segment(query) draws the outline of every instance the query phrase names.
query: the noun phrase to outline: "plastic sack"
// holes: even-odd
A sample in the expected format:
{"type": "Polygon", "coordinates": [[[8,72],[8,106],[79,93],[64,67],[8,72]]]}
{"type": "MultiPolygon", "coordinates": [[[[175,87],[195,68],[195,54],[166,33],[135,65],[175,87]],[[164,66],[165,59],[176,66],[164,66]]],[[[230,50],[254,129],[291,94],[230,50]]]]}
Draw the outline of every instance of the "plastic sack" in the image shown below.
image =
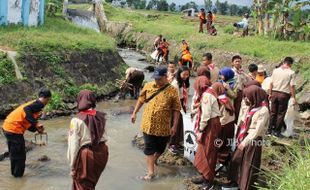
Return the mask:
{"type": "Polygon", "coordinates": [[[282,131],[282,135],[286,137],[290,137],[293,136],[293,132],[294,122],[296,117],[296,113],[294,107],[293,100],[292,98],[289,100],[288,107],[284,120],[284,121],[286,125],[286,129],[283,133],[282,131]]]}
{"type": "Polygon", "coordinates": [[[195,156],[198,145],[196,141],[196,136],[194,132],[195,118],[192,121],[190,114],[188,113],[189,114],[182,113],[183,119],[184,137],[184,157],[193,163],[194,163],[195,156]]]}

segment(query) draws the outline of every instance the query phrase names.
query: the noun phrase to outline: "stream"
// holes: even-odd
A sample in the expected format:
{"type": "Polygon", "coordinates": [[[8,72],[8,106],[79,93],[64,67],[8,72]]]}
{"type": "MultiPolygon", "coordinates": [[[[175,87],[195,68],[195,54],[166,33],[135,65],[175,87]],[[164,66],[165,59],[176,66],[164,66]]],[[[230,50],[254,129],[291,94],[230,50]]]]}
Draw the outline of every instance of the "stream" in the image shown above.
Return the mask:
{"type": "MultiPolygon", "coordinates": [[[[122,189],[131,190],[184,190],[187,188],[183,184],[183,179],[196,173],[194,168],[190,167],[183,167],[160,165],[157,168],[158,175],[154,181],[150,182],[145,182],[138,179],[138,176],[143,176],[146,172],[144,156],[142,151],[133,146],[131,142],[134,136],[141,131],[139,127],[142,113],[142,111],[139,112],[136,124],[131,124],[130,119],[130,114],[113,115],[114,112],[122,109],[129,110],[130,107],[135,105],[136,100],[122,100],[116,103],[112,100],[102,102],[97,105],[97,109],[107,113],[107,124],[106,128],[108,136],[109,158],[108,163],[95,189],[118,190],[122,189]]],[[[68,128],[71,117],[61,117],[42,122],[46,128],[49,138],[48,145],[34,148],[33,150],[27,153],[27,158],[24,178],[17,179],[11,176],[10,171],[10,162],[8,158],[0,162],[0,190],[62,190],[70,190],[72,181],[69,175],[69,165],[66,158],[67,146],[67,136],[68,128]],[[46,154],[51,160],[47,162],[40,162],[36,160],[46,154]]],[[[136,67],[142,69],[148,65],[147,63],[139,60],[144,58],[144,56],[132,50],[120,49],[119,52],[127,64],[132,67],[136,67]]],[[[5,138],[0,134],[0,152],[4,151],[5,138]]],[[[25,137],[28,141],[34,138],[33,133],[26,131],[25,137]]],[[[147,82],[151,80],[151,73],[145,73],[147,82]]]]}

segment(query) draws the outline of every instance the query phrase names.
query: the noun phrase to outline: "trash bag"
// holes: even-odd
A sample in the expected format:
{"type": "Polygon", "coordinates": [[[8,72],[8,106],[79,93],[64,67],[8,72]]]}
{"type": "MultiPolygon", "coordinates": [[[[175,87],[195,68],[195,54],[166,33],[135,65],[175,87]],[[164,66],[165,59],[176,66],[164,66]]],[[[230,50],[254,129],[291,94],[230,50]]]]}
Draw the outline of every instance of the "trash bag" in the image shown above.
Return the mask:
{"type": "Polygon", "coordinates": [[[193,163],[194,163],[195,156],[198,145],[196,141],[196,135],[194,131],[195,119],[193,121],[189,113],[185,114],[186,113],[182,112],[183,119],[184,133],[184,157],[193,163]]]}
{"type": "Polygon", "coordinates": [[[293,136],[293,129],[294,123],[296,116],[295,108],[293,103],[293,99],[292,98],[289,100],[288,107],[284,120],[286,126],[286,130],[282,132],[282,135],[286,137],[290,137],[293,136]]]}
{"type": "MultiPolygon", "coordinates": [[[[158,51],[159,50],[156,50],[150,55],[153,60],[157,60],[158,56],[157,57],[158,51]]],[[[161,62],[162,60],[162,56],[159,61],[161,62]]]]}

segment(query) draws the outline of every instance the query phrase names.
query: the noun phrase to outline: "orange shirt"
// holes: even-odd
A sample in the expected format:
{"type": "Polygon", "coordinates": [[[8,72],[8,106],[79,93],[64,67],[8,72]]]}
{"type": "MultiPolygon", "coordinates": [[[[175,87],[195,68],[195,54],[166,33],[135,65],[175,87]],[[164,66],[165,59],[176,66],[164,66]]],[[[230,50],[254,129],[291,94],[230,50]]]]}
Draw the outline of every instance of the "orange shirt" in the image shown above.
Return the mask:
{"type": "Polygon", "coordinates": [[[192,56],[189,52],[188,54],[184,54],[182,57],[182,61],[185,62],[189,61],[192,62],[193,60],[192,56]]]}
{"type": "MultiPolygon", "coordinates": [[[[26,107],[36,102],[37,101],[31,101],[24,104],[23,104],[10,113],[5,120],[3,125],[3,129],[7,132],[13,133],[16,134],[24,134],[25,131],[29,129],[32,125],[26,118],[26,114],[27,115],[24,109],[26,107]]],[[[32,117],[36,120],[38,119],[41,113],[41,111],[32,114],[32,117]]],[[[37,128],[37,124],[36,122],[36,126],[37,128]]]]}
{"type": "Polygon", "coordinates": [[[188,44],[183,44],[181,50],[182,48],[182,55],[189,54],[190,54],[189,49],[189,48],[188,44]]]}
{"type": "Polygon", "coordinates": [[[205,20],[206,18],[206,14],[204,12],[200,12],[198,15],[199,19],[201,20],[205,20]]]}

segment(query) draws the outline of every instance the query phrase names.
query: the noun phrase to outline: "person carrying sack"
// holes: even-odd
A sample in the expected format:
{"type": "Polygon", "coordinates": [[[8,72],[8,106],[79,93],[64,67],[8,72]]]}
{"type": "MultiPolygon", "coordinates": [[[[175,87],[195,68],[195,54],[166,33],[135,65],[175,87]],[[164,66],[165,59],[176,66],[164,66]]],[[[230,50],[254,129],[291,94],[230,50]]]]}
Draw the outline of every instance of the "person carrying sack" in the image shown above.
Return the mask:
{"type": "Polygon", "coordinates": [[[141,124],[141,131],[143,132],[144,142],[145,144],[144,153],[146,156],[146,162],[148,171],[146,175],[141,177],[142,180],[150,180],[154,178],[155,174],[154,170],[156,161],[165,150],[168,142],[170,138],[170,135],[175,135],[180,115],[181,107],[180,99],[178,93],[177,89],[170,85],[167,76],[167,67],[157,67],[154,72],[152,77],[156,80],[146,84],[141,92],[134,110],[131,117],[132,123],[135,123],[136,119],[136,115],[144,103],[147,103],[143,113],[141,124]]]}

